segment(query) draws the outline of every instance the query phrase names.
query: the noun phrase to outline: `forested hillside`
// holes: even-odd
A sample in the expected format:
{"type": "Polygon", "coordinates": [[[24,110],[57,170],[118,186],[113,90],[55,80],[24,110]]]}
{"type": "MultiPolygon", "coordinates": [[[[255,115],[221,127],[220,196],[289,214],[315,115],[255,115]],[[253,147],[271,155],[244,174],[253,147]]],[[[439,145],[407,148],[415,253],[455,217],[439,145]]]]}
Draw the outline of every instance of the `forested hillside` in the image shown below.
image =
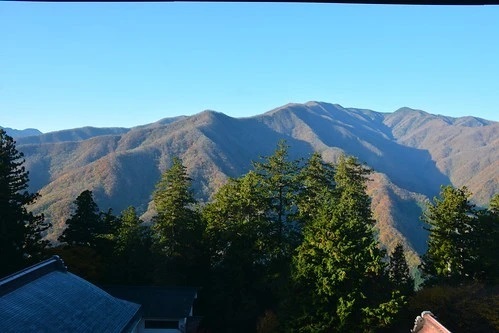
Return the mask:
{"type": "Polygon", "coordinates": [[[29,176],[23,154],[17,150],[13,139],[0,130],[0,226],[4,232],[0,236],[0,277],[54,254],[61,256],[71,271],[96,284],[197,286],[199,294],[195,315],[201,315],[201,332],[373,332],[404,332],[414,317],[430,304],[432,310],[452,330],[472,332],[494,331],[499,329],[497,322],[498,295],[499,194],[495,195],[483,209],[470,202],[471,194],[467,187],[441,186],[438,196],[424,204],[420,217],[427,227],[427,235],[418,234],[412,222],[404,217],[408,211],[419,212],[417,204],[423,198],[393,184],[382,174],[373,175],[373,170],[354,157],[340,154],[335,163],[327,162],[317,151],[304,158],[292,158],[286,140],[280,139],[272,153],[255,159],[246,173],[229,179],[215,191],[206,203],[196,199],[192,190],[192,180],[181,158],[173,156],[150,192],[152,216],[145,222],[132,204],[117,214],[110,208],[102,209],[95,200],[92,190],[85,189],[72,201],[62,230],[58,232],[57,243],[50,243],[42,236],[54,226],[41,214],[34,214],[29,208],[41,198],[38,193],[28,191],[29,176]],[[411,233],[424,238],[425,250],[422,256],[417,256],[406,242],[399,241],[411,233]],[[379,216],[393,216],[385,220],[379,216]]]}
{"type": "Polygon", "coordinates": [[[26,166],[31,175],[30,189],[40,192],[41,197],[33,207],[36,212],[42,212],[54,224],[48,237],[54,241],[62,231],[70,209],[70,203],[82,190],[91,189],[100,207],[105,207],[120,211],[131,205],[135,206],[143,219],[147,220],[154,215],[151,195],[155,184],[174,156],[180,156],[191,178],[196,199],[208,202],[212,194],[231,177],[237,177],[248,171],[252,161],[271,153],[279,139],[287,139],[291,158],[307,158],[313,151],[321,153],[326,161],[335,162],[342,152],[354,156],[374,169],[373,180],[369,185],[382,242],[390,249],[400,240],[412,250],[420,254],[426,249],[426,234],[419,219],[424,201],[436,195],[441,185],[468,186],[473,194],[472,198],[478,205],[485,205],[499,188],[499,123],[468,117],[456,119],[405,108],[389,114],[319,102],[309,102],[305,104],[289,104],[257,116],[246,118],[232,118],[219,112],[207,111],[188,117],[167,118],[155,123],[127,129],[112,128],[104,129],[84,128],[44,134],[39,136],[17,139],[18,148],[26,155],[26,166]]]}

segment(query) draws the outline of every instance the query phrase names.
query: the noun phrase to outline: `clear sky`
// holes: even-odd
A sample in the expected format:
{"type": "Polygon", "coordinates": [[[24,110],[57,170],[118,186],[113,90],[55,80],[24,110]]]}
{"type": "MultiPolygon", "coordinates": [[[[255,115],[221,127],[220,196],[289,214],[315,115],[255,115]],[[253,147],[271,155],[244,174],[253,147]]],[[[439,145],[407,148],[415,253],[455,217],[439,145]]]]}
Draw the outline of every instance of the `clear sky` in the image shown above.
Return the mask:
{"type": "Polygon", "coordinates": [[[428,6],[280,3],[56,3],[0,2],[0,126],[19,129],[36,128],[44,132],[87,126],[103,127],[114,126],[131,127],[178,115],[191,115],[209,108],[234,117],[253,116],[290,102],[302,103],[315,100],[390,113],[404,106],[455,117],[469,115],[499,121],[499,6],[428,6]]]}

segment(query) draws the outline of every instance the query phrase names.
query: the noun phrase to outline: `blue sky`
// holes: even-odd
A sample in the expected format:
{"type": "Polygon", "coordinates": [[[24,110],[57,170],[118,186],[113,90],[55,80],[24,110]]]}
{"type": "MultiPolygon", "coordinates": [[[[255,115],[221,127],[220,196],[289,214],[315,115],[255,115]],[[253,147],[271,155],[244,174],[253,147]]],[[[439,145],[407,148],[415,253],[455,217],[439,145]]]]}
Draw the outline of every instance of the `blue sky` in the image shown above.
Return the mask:
{"type": "Polygon", "coordinates": [[[404,106],[455,117],[469,115],[499,121],[499,6],[426,6],[281,3],[55,3],[0,2],[0,126],[20,129],[37,128],[44,132],[86,126],[132,126],[149,123],[166,117],[195,114],[209,108],[237,118],[256,115],[290,102],[322,101],[383,112],[392,112],[404,106]]]}

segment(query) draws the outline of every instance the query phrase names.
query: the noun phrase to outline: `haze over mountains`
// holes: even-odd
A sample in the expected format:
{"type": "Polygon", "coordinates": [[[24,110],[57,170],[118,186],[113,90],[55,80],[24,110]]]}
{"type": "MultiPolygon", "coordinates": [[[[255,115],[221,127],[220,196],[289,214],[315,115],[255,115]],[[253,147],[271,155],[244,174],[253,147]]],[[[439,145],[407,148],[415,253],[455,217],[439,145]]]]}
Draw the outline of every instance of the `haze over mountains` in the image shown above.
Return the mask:
{"type": "Polygon", "coordinates": [[[25,154],[27,168],[30,172],[30,186],[32,191],[39,191],[42,196],[34,206],[35,211],[43,212],[53,223],[52,240],[60,233],[71,210],[71,202],[85,189],[92,190],[101,211],[111,207],[116,215],[129,205],[136,206],[146,220],[154,214],[149,205],[154,186],[175,155],[182,159],[193,181],[196,195],[201,201],[209,200],[211,194],[230,177],[236,177],[248,171],[252,162],[260,156],[272,154],[279,139],[284,138],[290,147],[290,158],[308,157],[313,151],[321,152],[325,160],[334,162],[342,152],[356,156],[376,171],[369,186],[373,210],[380,229],[380,239],[390,250],[398,240],[403,241],[411,251],[412,262],[417,263],[417,254],[425,251],[426,233],[419,218],[425,200],[438,194],[440,185],[449,184],[459,187],[465,185],[474,193],[473,198],[478,205],[485,205],[493,194],[499,192],[499,123],[473,117],[454,118],[434,115],[418,110],[402,108],[392,113],[381,113],[364,109],[344,108],[339,105],[320,102],[309,102],[304,104],[288,104],[260,115],[246,118],[233,118],[219,112],[205,111],[195,115],[162,119],[155,123],[129,128],[95,128],[89,127],[16,138],[17,148],[25,154]]]}
{"type": "Polygon", "coordinates": [[[0,126],[0,129],[4,129],[8,135],[14,138],[26,137],[29,136],[39,135],[43,134],[42,132],[36,129],[31,128],[22,130],[14,129],[0,126]]]}

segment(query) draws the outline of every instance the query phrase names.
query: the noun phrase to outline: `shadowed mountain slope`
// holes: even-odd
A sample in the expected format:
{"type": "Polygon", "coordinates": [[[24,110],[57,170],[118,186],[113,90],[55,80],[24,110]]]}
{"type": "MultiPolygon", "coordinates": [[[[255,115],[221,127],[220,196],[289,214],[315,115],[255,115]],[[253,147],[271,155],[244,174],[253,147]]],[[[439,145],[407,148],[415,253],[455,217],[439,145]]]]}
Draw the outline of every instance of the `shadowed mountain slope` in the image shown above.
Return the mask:
{"type": "Polygon", "coordinates": [[[303,104],[294,104],[270,112],[263,116],[265,123],[276,131],[310,143],[316,151],[339,149],[350,155],[356,156],[377,171],[387,174],[394,183],[409,190],[431,196],[437,194],[439,185],[450,183],[448,177],[438,169],[429,152],[425,150],[415,148],[397,143],[392,136],[390,128],[383,123],[384,118],[382,114],[370,110],[346,109],[338,105],[314,102],[303,104]]]}
{"type": "Polygon", "coordinates": [[[236,177],[246,172],[259,157],[272,154],[279,139],[285,138],[290,147],[290,158],[306,158],[314,151],[320,151],[326,160],[334,162],[342,152],[356,156],[376,171],[369,186],[382,241],[390,250],[399,239],[411,250],[412,262],[417,262],[417,254],[425,250],[426,235],[419,220],[424,200],[437,194],[441,184],[467,185],[475,194],[474,198],[480,204],[486,203],[499,188],[499,146],[498,123],[472,117],[454,118],[432,115],[421,111],[405,108],[389,114],[319,102],[310,102],[303,104],[289,104],[257,116],[245,118],[233,118],[214,111],[205,111],[190,117],[165,118],[155,123],[127,129],[99,129],[87,128],[48,133],[41,136],[19,140],[18,147],[26,155],[26,165],[30,173],[32,190],[40,191],[42,196],[33,208],[44,213],[55,224],[50,238],[58,237],[69,215],[71,202],[85,189],[91,189],[101,210],[112,208],[116,214],[130,205],[136,206],[146,220],[154,214],[151,204],[151,195],[161,174],[169,165],[173,156],[180,156],[193,182],[196,198],[206,201],[230,177],[236,177]]]}
{"type": "Polygon", "coordinates": [[[499,123],[473,117],[455,118],[431,115],[423,111],[404,108],[386,116],[384,123],[391,128],[396,141],[403,145],[427,151],[439,170],[448,177],[453,185],[458,187],[466,185],[474,194],[474,198],[478,204],[485,205],[493,195],[498,192],[499,176],[499,123]]]}

